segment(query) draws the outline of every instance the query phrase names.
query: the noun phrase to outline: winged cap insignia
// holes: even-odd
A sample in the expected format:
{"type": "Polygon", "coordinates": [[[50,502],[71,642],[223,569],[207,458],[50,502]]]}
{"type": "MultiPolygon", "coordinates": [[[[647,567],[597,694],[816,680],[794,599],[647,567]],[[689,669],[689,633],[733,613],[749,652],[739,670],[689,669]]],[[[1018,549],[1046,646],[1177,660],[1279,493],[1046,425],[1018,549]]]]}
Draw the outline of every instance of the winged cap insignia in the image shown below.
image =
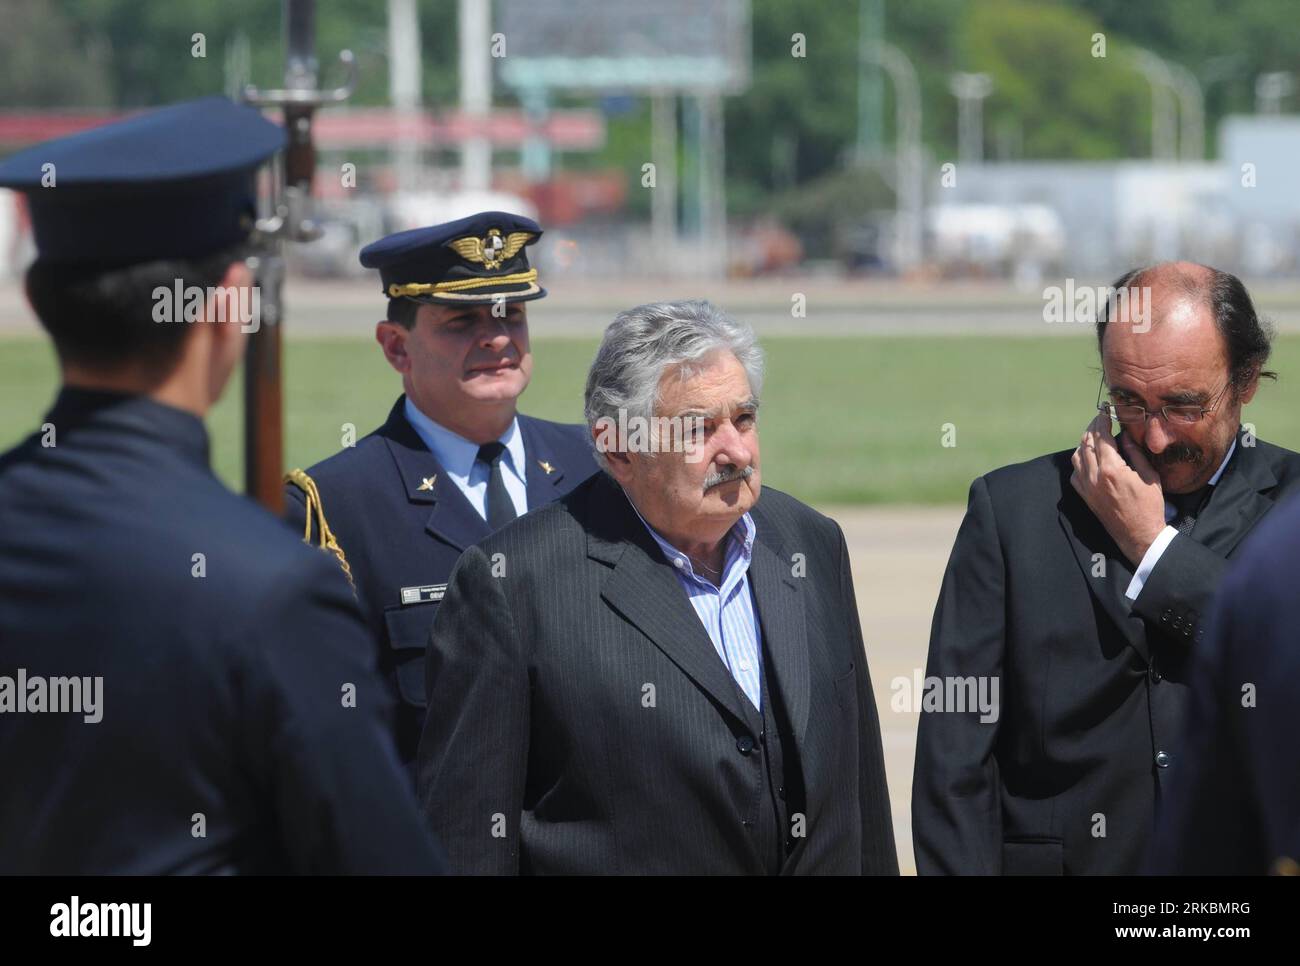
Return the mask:
{"type": "Polygon", "coordinates": [[[510,233],[504,236],[499,229],[492,228],[484,237],[468,236],[450,241],[449,246],[464,259],[473,263],[482,264],[489,270],[499,268],[504,261],[514,257],[527,242],[534,237],[534,233],[523,231],[510,233]]]}

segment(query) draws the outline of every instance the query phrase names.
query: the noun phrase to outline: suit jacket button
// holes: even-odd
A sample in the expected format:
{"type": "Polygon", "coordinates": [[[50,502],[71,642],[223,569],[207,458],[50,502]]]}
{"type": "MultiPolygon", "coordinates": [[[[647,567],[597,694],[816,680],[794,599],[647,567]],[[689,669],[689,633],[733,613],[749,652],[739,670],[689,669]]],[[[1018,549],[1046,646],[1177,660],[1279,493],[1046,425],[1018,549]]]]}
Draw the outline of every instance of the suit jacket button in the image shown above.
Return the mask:
{"type": "Polygon", "coordinates": [[[750,734],[745,734],[740,736],[737,742],[737,748],[742,755],[747,756],[754,750],[754,739],[750,734]]]}
{"type": "Polygon", "coordinates": [[[784,801],[786,796],[785,793],[785,789],[783,785],[778,787],[777,793],[779,798],[784,801]]]}
{"type": "Polygon", "coordinates": [[[1153,659],[1149,669],[1149,675],[1152,683],[1159,683],[1162,679],[1162,675],[1153,659]]]}
{"type": "Polygon", "coordinates": [[[1155,757],[1155,761],[1158,767],[1163,768],[1168,768],[1172,760],[1170,755],[1163,751],[1158,751],[1155,757]]]}

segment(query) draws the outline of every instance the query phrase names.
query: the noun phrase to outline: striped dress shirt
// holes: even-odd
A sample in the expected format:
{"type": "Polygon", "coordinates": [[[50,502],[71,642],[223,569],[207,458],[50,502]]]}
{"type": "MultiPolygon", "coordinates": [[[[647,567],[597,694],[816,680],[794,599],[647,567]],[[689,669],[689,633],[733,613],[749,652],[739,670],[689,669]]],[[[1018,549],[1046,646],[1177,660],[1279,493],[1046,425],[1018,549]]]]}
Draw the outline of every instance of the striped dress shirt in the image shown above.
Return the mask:
{"type": "Polygon", "coordinates": [[[679,581],[725,666],[756,710],[761,710],[761,634],[747,575],[751,559],[756,527],[750,513],[745,513],[724,538],[726,546],[722,580],[718,586],[696,573],[691,559],[668,543],[636,510],[638,515],[674,570],[679,581]]]}

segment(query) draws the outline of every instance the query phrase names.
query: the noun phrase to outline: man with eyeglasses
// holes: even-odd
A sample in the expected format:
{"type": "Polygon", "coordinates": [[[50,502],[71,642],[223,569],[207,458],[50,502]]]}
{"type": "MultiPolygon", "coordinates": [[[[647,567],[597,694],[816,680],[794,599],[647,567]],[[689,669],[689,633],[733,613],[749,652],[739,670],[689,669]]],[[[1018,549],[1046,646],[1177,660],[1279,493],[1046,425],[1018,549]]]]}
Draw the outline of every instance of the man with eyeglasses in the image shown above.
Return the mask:
{"type": "Polygon", "coordinates": [[[1300,489],[1300,455],[1257,440],[1239,418],[1267,372],[1271,338],[1237,277],[1199,264],[1166,263],[1124,274],[1096,326],[1104,376],[1095,416],[1076,448],[994,471],[974,482],[934,615],[926,676],[945,681],[945,696],[995,679],[999,704],[992,715],[954,701],[921,715],[913,790],[913,832],[920,873],[1045,874],[1137,872],[1171,778],[1184,766],[1177,743],[1188,712],[1188,668],[1202,643],[1203,622],[1224,572],[1241,541],[1282,498],[1300,489]]]}

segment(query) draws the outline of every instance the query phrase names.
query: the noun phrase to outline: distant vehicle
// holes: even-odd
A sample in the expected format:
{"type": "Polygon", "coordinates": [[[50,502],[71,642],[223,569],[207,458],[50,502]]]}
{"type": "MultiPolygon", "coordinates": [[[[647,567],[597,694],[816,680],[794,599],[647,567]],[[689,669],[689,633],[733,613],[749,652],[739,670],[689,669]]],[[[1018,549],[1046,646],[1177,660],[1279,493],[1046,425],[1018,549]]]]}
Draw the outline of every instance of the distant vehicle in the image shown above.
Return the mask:
{"type": "Polygon", "coordinates": [[[728,274],[732,277],[755,277],[775,274],[792,269],[802,261],[804,254],[803,248],[797,236],[774,220],[763,219],[748,227],[732,231],[728,241],[728,274]]]}
{"type": "Polygon", "coordinates": [[[890,212],[874,212],[865,220],[841,227],[836,234],[835,249],[850,273],[874,275],[892,272],[890,253],[892,244],[894,214],[890,212]]]}
{"type": "Polygon", "coordinates": [[[929,208],[925,220],[925,249],[928,261],[944,276],[1042,277],[1060,270],[1063,259],[1066,239],[1064,224],[1054,208],[1039,204],[1009,205],[975,204],[953,204],[929,208]]]}

